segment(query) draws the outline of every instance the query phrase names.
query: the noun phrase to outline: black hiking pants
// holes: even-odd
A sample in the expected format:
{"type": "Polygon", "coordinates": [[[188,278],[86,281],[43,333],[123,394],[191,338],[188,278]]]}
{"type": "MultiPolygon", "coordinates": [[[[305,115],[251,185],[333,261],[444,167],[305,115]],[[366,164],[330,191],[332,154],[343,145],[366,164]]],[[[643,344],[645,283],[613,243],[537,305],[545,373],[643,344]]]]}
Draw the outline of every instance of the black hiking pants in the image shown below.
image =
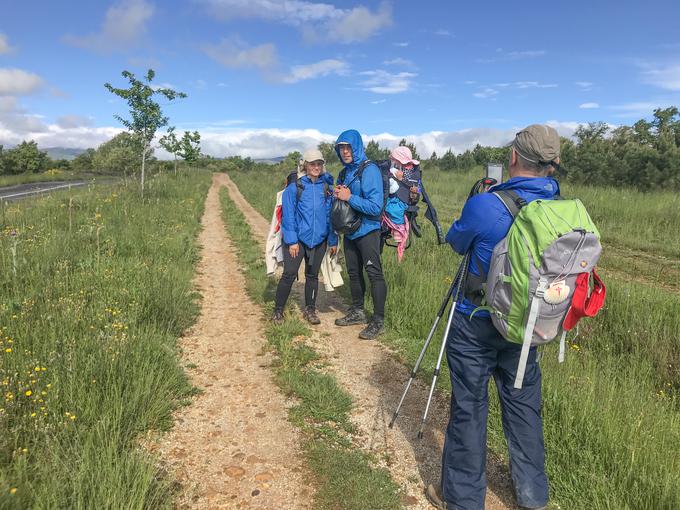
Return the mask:
{"type": "Polygon", "coordinates": [[[305,262],[305,306],[314,308],[318,289],[318,275],[326,250],[327,241],[323,241],[322,243],[312,248],[307,247],[304,243],[298,241],[299,249],[298,256],[294,258],[290,256],[289,247],[291,246],[283,243],[283,263],[284,269],[283,274],[278,284],[275,299],[275,308],[279,310],[283,310],[289,296],[293,283],[297,277],[299,268],[303,259],[305,262]]]}
{"type": "Polygon", "coordinates": [[[363,275],[363,270],[367,273],[371,286],[371,293],[374,309],[374,319],[384,320],[387,287],[383,275],[380,255],[381,249],[381,229],[376,229],[361,237],[351,240],[344,236],[344,252],[350,283],[350,288],[352,300],[352,306],[356,308],[364,308],[364,296],[366,292],[366,285],[363,275]]]}

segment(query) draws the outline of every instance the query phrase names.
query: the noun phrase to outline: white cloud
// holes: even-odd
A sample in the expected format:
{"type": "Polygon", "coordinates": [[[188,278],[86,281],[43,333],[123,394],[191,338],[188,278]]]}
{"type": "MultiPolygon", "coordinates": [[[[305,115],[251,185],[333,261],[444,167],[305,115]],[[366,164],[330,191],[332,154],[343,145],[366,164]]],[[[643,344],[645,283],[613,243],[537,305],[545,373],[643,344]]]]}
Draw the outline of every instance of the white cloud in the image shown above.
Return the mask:
{"type": "Polygon", "coordinates": [[[451,32],[445,29],[439,29],[434,32],[435,36],[436,35],[444,37],[448,37],[452,36],[451,32]]]}
{"type": "Polygon", "coordinates": [[[546,55],[548,51],[542,50],[535,50],[513,51],[507,52],[502,49],[504,48],[497,48],[495,51],[495,56],[487,58],[479,58],[475,60],[478,63],[492,63],[500,61],[511,61],[535,58],[541,57],[546,55]]]}
{"type": "MultiPolygon", "coordinates": [[[[535,81],[516,81],[518,82],[496,83],[490,86],[479,85],[479,89],[472,95],[475,97],[484,99],[489,98],[497,99],[494,96],[498,95],[500,91],[497,89],[509,89],[511,88],[518,89],[540,88],[539,89],[555,88],[559,86],[556,84],[547,84],[535,81]]],[[[465,83],[471,85],[477,83],[473,81],[466,81],[465,83]]]]}
{"type": "Polygon", "coordinates": [[[580,109],[596,109],[600,107],[600,105],[596,102],[589,102],[581,104],[579,106],[580,109]]]}
{"type": "Polygon", "coordinates": [[[361,83],[364,90],[380,94],[394,94],[408,91],[411,87],[413,78],[417,77],[417,73],[403,72],[393,74],[383,70],[375,70],[371,71],[365,71],[358,74],[368,78],[361,83]]]}
{"type": "Polygon", "coordinates": [[[4,97],[0,96],[0,130],[4,129],[18,137],[27,133],[40,133],[46,131],[47,127],[42,121],[40,116],[27,113],[19,104],[17,98],[8,96],[4,97]]]}
{"type": "Polygon", "coordinates": [[[613,106],[610,108],[618,112],[615,116],[621,118],[635,118],[637,119],[650,117],[655,109],[660,108],[667,108],[674,105],[674,101],[660,101],[653,101],[631,102],[613,106]]]}
{"type": "Polygon", "coordinates": [[[379,30],[392,24],[392,15],[390,3],[382,3],[375,14],[365,7],[356,7],[345,13],[340,18],[329,23],[328,28],[328,36],[330,40],[345,43],[359,42],[367,39],[379,31],[379,30]]]}
{"type": "Polygon", "coordinates": [[[123,0],[122,2],[112,6],[107,11],[99,32],[84,36],[78,36],[68,35],[64,38],[66,42],[76,46],[105,53],[127,49],[136,45],[146,33],[146,25],[154,13],[154,6],[144,0],[123,0]]]}
{"type": "Polygon", "coordinates": [[[592,82],[586,81],[578,81],[573,83],[583,92],[591,91],[594,84],[592,82]]]}
{"type": "Polygon", "coordinates": [[[481,98],[483,99],[492,97],[498,94],[499,93],[497,90],[487,87],[473,94],[474,97],[481,98]]]}
{"type": "Polygon", "coordinates": [[[406,68],[412,69],[416,69],[417,67],[412,61],[399,57],[393,59],[384,61],[383,64],[390,66],[400,66],[406,68]]]}
{"type": "Polygon", "coordinates": [[[57,124],[60,128],[67,129],[82,127],[88,127],[92,125],[92,119],[78,115],[62,115],[57,118],[57,124]]]}
{"type": "Polygon", "coordinates": [[[518,82],[514,82],[513,85],[520,89],[533,88],[555,88],[559,86],[556,84],[550,84],[542,83],[535,81],[520,81],[518,82]]]}
{"type": "Polygon", "coordinates": [[[223,20],[246,19],[256,19],[293,26],[302,30],[308,40],[324,39],[344,43],[364,41],[392,23],[391,4],[383,2],[375,12],[364,6],[359,6],[349,9],[338,8],[331,4],[297,0],[196,0],[208,6],[212,14],[223,20]]]}
{"type": "Polygon", "coordinates": [[[409,46],[409,42],[396,42],[392,45],[399,47],[407,47],[409,46]]]}
{"type": "Polygon", "coordinates": [[[274,68],[278,64],[277,51],[275,45],[270,43],[252,47],[248,47],[236,37],[229,39],[223,39],[218,45],[205,45],[203,49],[208,56],[222,65],[229,68],[257,68],[265,70],[274,68]]]}
{"type": "Polygon", "coordinates": [[[281,76],[280,81],[290,84],[309,79],[324,77],[332,74],[341,75],[347,75],[349,68],[347,63],[343,61],[332,59],[326,59],[312,64],[304,65],[299,65],[293,66],[288,74],[281,76]]]}
{"type": "Polygon", "coordinates": [[[252,47],[248,47],[236,37],[231,39],[223,39],[218,45],[206,45],[203,49],[206,54],[225,67],[234,68],[257,68],[267,80],[278,83],[293,84],[301,81],[333,75],[346,75],[349,71],[349,66],[346,62],[335,59],[328,59],[313,63],[292,66],[288,71],[283,71],[278,61],[276,45],[270,43],[252,47]]]}
{"type": "Polygon", "coordinates": [[[0,68],[0,96],[19,95],[26,95],[38,91],[44,84],[43,79],[37,75],[17,68],[0,68]]]}
{"type": "Polygon", "coordinates": [[[370,102],[370,103],[375,105],[384,103],[388,100],[384,99],[379,99],[381,100],[375,100],[370,102]]]}
{"type": "Polygon", "coordinates": [[[527,51],[512,51],[507,54],[507,58],[510,60],[517,60],[521,59],[534,58],[544,56],[547,52],[544,50],[529,50],[527,51]]]}
{"type": "Polygon", "coordinates": [[[668,65],[653,67],[649,66],[643,71],[642,76],[643,81],[648,84],[667,90],[676,91],[680,91],[680,63],[673,63],[668,65]]]}
{"type": "MultiPolygon", "coordinates": [[[[315,129],[247,129],[228,127],[195,127],[201,134],[201,144],[203,153],[216,157],[224,157],[236,155],[257,159],[281,156],[293,151],[303,151],[308,148],[317,146],[319,142],[333,142],[336,138],[338,133],[328,134],[315,129]]],[[[522,126],[517,126],[506,129],[482,128],[473,128],[454,131],[433,131],[415,134],[399,133],[361,134],[365,143],[372,139],[378,141],[382,147],[391,148],[397,145],[403,137],[415,144],[420,154],[429,156],[435,150],[440,156],[450,148],[457,153],[473,148],[476,144],[498,146],[508,143],[522,126]]],[[[40,132],[23,132],[19,133],[0,122],[0,144],[13,145],[27,139],[34,139],[42,147],[58,146],[80,148],[96,147],[122,131],[116,127],[86,127],[64,128],[57,125],[48,125],[40,132]]],[[[580,123],[574,122],[547,121],[563,136],[571,136],[580,123]]],[[[168,156],[159,150],[156,154],[162,158],[168,156]]],[[[187,129],[187,126],[178,126],[178,129],[187,129]]]]}
{"type": "Polygon", "coordinates": [[[7,36],[4,34],[0,33],[0,55],[10,53],[13,49],[9,44],[7,40],[7,36]]]}

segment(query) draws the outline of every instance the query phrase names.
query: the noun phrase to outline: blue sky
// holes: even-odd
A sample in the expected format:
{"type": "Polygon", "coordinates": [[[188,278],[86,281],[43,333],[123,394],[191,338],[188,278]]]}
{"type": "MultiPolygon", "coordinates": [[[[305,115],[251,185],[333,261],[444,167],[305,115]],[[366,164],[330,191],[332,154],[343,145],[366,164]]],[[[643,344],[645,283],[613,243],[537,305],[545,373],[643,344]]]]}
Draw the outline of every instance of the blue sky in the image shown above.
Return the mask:
{"type": "Polygon", "coordinates": [[[616,125],[651,116],[652,108],[680,104],[680,1],[537,2],[375,1],[369,0],[322,2],[303,0],[194,0],[176,1],[128,0],[109,2],[12,2],[5,0],[0,19],[0,144],[12,145],[24,139],[36,139],[41,146],[89,147],[107,140],[121,128],[112,115],[126,113],[126,105],[104,89],[105,82],[124,87],[121,71],[127,68],[140,76],[151,66],[157,73],[156,82],[186,92],[189,97],[165,107],[176,128],[201,131],[205,151],[216,156],[236,154],[269,158],[331,139],[344,129],[353,128],[389,147],[404,136],[416,142],[423,155],[452,148],[457,152],[476,144],[505,143],[521,125],[548,121],[568,136],[579,123],[600,120],[616,125]]]}

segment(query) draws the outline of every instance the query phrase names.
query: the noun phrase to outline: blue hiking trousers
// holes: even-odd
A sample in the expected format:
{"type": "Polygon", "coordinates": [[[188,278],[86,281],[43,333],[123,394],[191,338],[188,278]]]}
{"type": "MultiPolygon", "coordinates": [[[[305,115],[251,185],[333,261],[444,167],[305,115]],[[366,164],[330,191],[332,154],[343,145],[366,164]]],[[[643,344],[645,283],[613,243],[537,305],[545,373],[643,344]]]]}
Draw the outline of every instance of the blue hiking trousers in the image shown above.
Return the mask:
{"type": "Polygon", "coordinates": [[[513,387],[522,345],[507,342],[495,328],[489,318],[462,315],[456,312],[446,346],[452,386],[451,413],[446,435],[442,463],[442,493],[449,509],[464,510],[480,510],[484,508],[486,485],[486,461],[488,398],[489,379],[493,375],[500,399],[504,433],[508,443],[511,475],[518,504],[528,508],[537,508],[546,505],[548,500],[548,483],[544,468],[545,456],[541,412],[541,371],[536,359],[536,347],[530,350],[523,386],[520,390],[513,387]]]}

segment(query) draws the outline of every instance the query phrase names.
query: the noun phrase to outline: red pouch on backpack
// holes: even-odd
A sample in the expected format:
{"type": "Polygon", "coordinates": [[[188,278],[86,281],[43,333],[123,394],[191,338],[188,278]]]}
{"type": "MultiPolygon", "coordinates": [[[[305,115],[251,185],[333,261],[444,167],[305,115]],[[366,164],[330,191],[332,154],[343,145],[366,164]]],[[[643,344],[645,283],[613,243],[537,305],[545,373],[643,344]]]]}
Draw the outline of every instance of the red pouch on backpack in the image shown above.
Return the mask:
{"type": "Polygon", "coordinates": [[[572,303],[563,322],[562,328],[566,331],[571,330],[578,322],[583,317],[594,317],[603,305],[606,297],[606,287],[594,269],[592,270],[594,288],[589,292],[589,287],[590,273],[582,273],[577,276],[575,289],[572,300],[572,303]]]}

